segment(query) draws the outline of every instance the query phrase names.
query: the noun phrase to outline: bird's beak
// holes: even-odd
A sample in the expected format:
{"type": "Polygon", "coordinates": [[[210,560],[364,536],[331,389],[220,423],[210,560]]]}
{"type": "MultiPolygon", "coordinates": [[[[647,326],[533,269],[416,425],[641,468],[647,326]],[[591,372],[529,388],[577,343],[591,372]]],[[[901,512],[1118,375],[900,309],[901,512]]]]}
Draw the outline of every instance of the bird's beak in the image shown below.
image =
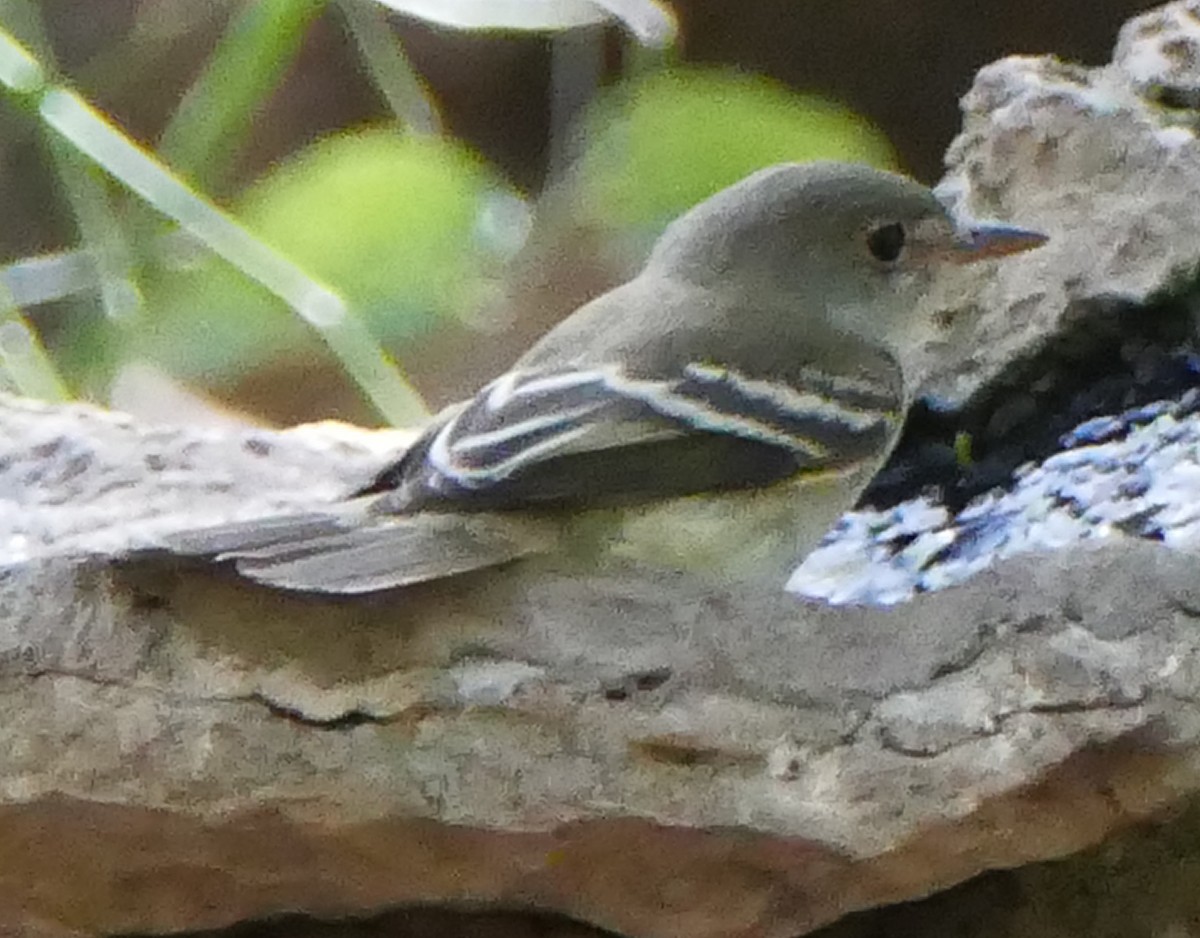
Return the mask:
{"type": "Polygon", "coordinates": [[[955,263],[966,264],[1027,251],[1041,246],[1049,240],[1046,235],[1036,231],[1009,225],[985,223],[971,223],[960,228],[957,243],[947,259],[955,263]]]}

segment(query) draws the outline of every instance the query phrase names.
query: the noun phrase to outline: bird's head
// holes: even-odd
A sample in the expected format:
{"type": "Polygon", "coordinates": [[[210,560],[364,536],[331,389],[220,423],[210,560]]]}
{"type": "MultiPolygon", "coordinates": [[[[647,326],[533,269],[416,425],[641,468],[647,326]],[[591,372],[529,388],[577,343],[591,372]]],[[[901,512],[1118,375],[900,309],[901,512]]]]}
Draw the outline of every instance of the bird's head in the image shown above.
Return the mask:
{"type": "Polygon", "coordinates": [[[956,219],[930,189],[906,177],[850,163],[783,164],[760,171],[702,203],[671,226],[655,248],[649,267],[753,301],[733,301],[752,317],[763,296],[771,296],[770,327],[789,331],[802,342],[805,329],[831,329],[849,333],[889,352],[905,367],[948,326],[943,315],[931,298],[936,281],[962,265],[1025,251],[1046,242],[1043,234],[1012,226],[956,219]],[[780,317],[779,305],[791,312],[780,317]]]}

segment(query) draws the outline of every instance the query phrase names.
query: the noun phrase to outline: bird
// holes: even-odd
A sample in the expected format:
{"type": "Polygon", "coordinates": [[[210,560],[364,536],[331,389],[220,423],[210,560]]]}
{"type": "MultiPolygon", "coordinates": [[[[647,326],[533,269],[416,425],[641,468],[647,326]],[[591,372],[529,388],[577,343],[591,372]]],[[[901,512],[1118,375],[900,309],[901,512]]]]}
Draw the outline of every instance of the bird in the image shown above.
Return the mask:
{"type": "Polygon", "coordinates": [[[341,502],[307,513],[219,525],[175,536],[172,550],[233,563],[240,575],[272,587],[313,593],[354,594],[402,588],[545,557],[594,569],[633,563],[781,589],[788,572],[853,505],[890,453],[924,376],[925,347],[945,336],[949,319],[933,300],[935,285],[956,267],[1037,248],[1047,237],[1028,228],[956,218],[931,189],[909,178],[856,163],[786,163],[763,169],[698,204],[667,227],[638,275],[575,310],[473,397],[442,411],[409,448],[341,502]]]}

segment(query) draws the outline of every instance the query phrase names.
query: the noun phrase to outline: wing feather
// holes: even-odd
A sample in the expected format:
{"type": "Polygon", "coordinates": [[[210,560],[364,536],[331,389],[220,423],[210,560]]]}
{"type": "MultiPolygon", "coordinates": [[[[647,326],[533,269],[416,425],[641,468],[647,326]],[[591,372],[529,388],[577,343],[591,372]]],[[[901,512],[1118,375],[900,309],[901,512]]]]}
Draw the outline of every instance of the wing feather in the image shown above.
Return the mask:
{"type": "Polygon", "coordinates": [[[628,374],[618,366],[509,372],[431,429],[398,464],[388,468],[365,493],[390,492],[378,508],[384,514],[425,508],[479,510],[556,503],[615,503],[766,484],[802,471],[842,471],[885,452],[898,427],[900,404],[889,387],[829,375],[808,366],[786,380],[751,377],[713,364],[687,364],[678,374],[651,377],[628,374]]]}

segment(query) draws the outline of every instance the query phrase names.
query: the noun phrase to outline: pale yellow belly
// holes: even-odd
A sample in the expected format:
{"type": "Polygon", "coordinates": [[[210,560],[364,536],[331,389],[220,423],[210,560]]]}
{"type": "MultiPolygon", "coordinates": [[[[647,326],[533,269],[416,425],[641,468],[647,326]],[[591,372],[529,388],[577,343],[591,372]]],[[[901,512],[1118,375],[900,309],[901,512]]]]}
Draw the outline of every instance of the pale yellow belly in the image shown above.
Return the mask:
{"type": "Polygon", "coordinates": [[[855,472],[801,475],[769,488],[724,493],[718,496],[691,496],[645,506],[591,512],[571,522],[564,546],[567,553],[601,567],[608,559],[659,568],[677,569],[739,582],[759,582],[781,589],[792,570],[844,513],[852,507],[876,468],[872,466],[855,472]]]}

